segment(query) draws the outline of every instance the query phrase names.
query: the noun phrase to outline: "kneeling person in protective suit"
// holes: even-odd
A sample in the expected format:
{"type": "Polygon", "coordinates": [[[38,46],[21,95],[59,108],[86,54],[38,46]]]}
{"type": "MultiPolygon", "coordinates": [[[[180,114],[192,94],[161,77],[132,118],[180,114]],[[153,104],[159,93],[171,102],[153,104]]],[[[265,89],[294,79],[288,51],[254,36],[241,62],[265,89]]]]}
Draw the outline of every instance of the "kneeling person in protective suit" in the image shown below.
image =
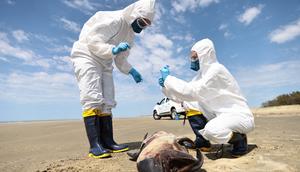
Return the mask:
{"type": "Polygon", "coordinates": [[[246,154],[248,150],[247,139],[246,134],[254,129],[254,117],[247,104],[246,100],[242,95],[237,82],[227,69],[221,64],[217,60],[213,42],[208,39],[203,39],[194,45],[191,50],[191,69],[197,71],[196,75],[190,82],[186,82],[175,77],[169,75],[169,71],[168,67],[164,67],[161,71],[162,76],[159,80],[163,93],[168,97],[178,102],[182,102],[184,101],[191,102],[196,101],[198,104],[201,111],[204,114],[208,121],[204,128],[199,130],[199,133],[207,140],[220,144],[229,143],[233,145],[232,154],[235,158],[236,157],[246,154]]]}
{"type": "Polygon", "coordinates": [[[83,107],[83,117],[90,146],[89,157],[100,158],[109,157],[111,152],[122,152],[128,150],[128,146],[118,144],[114,141],[113,137],[112,110],[116,105],[114,94],[113,72],[113,62],[118,69],[126,75],[130,74],[137,84],[142,81],[142,76],[128,63],[127,58],[129,54],[129,49],[133,44],[135,33],[139,33],[148,26],[150,25],[154,17],[154,11],[155,0],[140,0],[119,11],[99,11],[85,23],[80,33],[79,40],[74,43],[71,55],[71,61],[73,62],[75,74],[78,82],[80,93],[80,100],[83,107]]]}

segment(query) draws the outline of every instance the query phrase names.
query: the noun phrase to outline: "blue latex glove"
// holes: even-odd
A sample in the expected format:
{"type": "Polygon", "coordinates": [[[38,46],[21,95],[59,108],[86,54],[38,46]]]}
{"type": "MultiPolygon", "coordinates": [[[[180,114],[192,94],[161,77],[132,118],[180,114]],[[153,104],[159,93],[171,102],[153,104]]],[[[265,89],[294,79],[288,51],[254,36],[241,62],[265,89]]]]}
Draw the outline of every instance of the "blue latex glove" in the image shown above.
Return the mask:
{"type": "Polygon", "coordinates": [[[142,81],[142,77],[140,73],[138,72],[133,68],[129,71],[129,75],[130,73],[137,84],[138,83],[142,81]]]}
{"type": "Polygon", "coordinates": [[[120,44],[112,49],[112,53],[115,55],[123,51],[127,51],[125,50],[130,49],[130,47],[128,43],[126,42],[120,42],[122,43],[118,43],[120,44]]]}
{"type": "Polygon", "coordinates": [[[161,87],[164,87],[164,79],[163,78],[159,78],[158,82],[161,87]]]}
{"type": "Polygon", "coordinates": [[[164,67],[160,70],[161,74],[161,77],[164,81],[169,74],[170,74],[169,67],[167,64],[165,67],[164,67]]]}
{"type": "Polygon", "coordinates": [[[191,67],[190,68],[195,71],[198,71],[200,68],[199,64],[199,60],[194,60],[196,61],[191,61],[191,67]]]}

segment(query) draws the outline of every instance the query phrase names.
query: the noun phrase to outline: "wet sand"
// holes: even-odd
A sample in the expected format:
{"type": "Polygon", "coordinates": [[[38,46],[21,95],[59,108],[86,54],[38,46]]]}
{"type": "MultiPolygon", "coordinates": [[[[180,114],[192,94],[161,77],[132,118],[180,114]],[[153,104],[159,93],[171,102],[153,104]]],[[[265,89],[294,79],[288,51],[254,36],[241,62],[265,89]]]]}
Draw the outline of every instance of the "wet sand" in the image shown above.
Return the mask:
{"type": "MultiPolygon", "coordinates": [[[[77,121],[58,121],[36,122],[12,123],[0,124],[0,172],[23,171],[81,171],[122,172],[132,172],[136,171],[136,163],[129,160],[128,156],[124,153],[113,154],[113,158],[97,160],[87,157],[88,147],[88,143],[85,132],[83,122],[79,120],[77,121]]],[[[208,153],[204,153],[205,161],[204,159],[203,171],[300,171],[300,113],[296,112],[291,114],[284,113],[268,115],[264,115],[256,114],[256,129],[248,135],[248,139],[250,151],[247,155],[239,158],[232,158],[228,152],[230,148],[229,145],[225,145],[224,154],[221,158],[216,159],[215,152],[208,153]]],[[[115,119],[114,125],[115,129],[115,137],[118,142],[129,144],[130,148],[134,148],[138,147],[145,133],[151,134],[156,131],[162,130],[173,133],[177,135],[183,135],[195,139],[188,123],[183,127],[182,120],[171,120],[165,119],[156,121],[149,117],[138,117],[140,118],[115,119]]],[[[213,147],[217,149],[219,145],[213,147]]],[[[192,155],[195,152],[191,151],[192,155]]]]}

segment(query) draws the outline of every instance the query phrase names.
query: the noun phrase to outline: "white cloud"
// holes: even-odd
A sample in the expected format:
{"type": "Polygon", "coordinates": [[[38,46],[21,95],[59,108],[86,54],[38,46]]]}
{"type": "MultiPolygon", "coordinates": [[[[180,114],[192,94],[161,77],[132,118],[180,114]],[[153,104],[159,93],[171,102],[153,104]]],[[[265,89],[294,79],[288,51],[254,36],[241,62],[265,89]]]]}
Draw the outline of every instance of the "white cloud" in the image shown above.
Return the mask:
{"type": "Polygon", "coordinates": [[[156,25],[160,25],[162,21],[162,17],[166,12],[162,4],[157,2],[156,3],[155,8],[155,12],[154,21],[153,19],[154,23],[155,21],[154,26],[156,25]]]}
{"type": "Polygon", "coordinates": [[[136,45],[131,48],[130,52],[129,61],[136,70],[141,73],[143,79],[143,83],[136,84],[131,76],[127,76],[122,74],[116,70],[114,74],[115,78],[116,92],[116,99],[121,102],[128,102],[133,103],[146,101],[147,103],[151,103],[155,102],[161,98],[163,94],[158,90],[160,89],[157,81],[160,76],[159,70],[166,64],[170,65],[172,75],[181,72],[182,67],[185,65],[185,60],[177,56],[173,56],[173,47],[174,43],[169,38],[164,35],[160,33],[154,32],[145,32],[139,37],[136,45]]]}
{"type": "Polygon", "coordinates": [[[4,41],[5,42],[9,42],[9,40],[6,33],[2,32],[0,32],[0,40],[4,41]]]}
{"type": "Polygon", "coordinates": [[[171,38],[174,40],[185,41],[189,43],[193,41],[195,41],[195,40],[191,34],[189,33],[183,36],[184,35],[173,35],[171,38]]]}
{"type": "Polygon", "coordinates": [[[249,101],[250,106],[260,106],[261,103],[265,101],[273,98],[280,94],[285,93],[281,90],[288,90],[293,91],[293,88],[300,88],[300,82],[299,78],[300,64],[300,60],[295,60],[291,61],[285,61],[272,64],[261,65],[255,66],[245,66],[236,71],[234,74],[239,83],[243,93],[245,94],[249,101]]]}
{"type": "Polygon", "coordinates": [[[44,43],[54,45],[52,44],[57,44],[59,42],[57,38],[55,38],[51,37],[51,38],[45,35],[39,34],[31,34],[31,36],[38,40],[43,42],[44,43]]]}
{"type": "Polygon", "coordinates": [[[71,21],[63,17],[58,20],[63,24],[64,29],[68,30],[69,31],[75,32],[76,33],[80,32],[81,28],[80,25],[73,21],[71,21]]]}
{"type": "Polygon", "coordinates": [[[152,86],[157,84],[157,80],[159,76],[159,70],[165,65],[169,65],[171,68],[173,74],[177,74],[181,72],[183,67],[186,63],[186,60],[181,57],[177,55],[174,55],[173,50],[176,52],[176,50],[173,46],[173,41],[168,38],[164,35],[159,33],[144,33],[140,39],[140,44],[133,47],[130,53],[129,60],[132,65],[139,71],[143,74],[144,80],[148,86],[152,86]],[[146,39],[148,41],[142,41],[146,39]]]}
{"type": "Polygon", "coordinates": [[[89,15],[94,11],[97,9],[95,7],[99,6],[98,4],[94,3],[89,0],[63,0],[62,2],[68,6],[75,9],[79,10],[88,15],[89,15]]]}
{"type": "Polygon", "coordinates": [[[12,34],[15,39],[20,43],[25,42],[23,41],[28,41],[29,39],[29,35],[22,30],[14,30],[16,31],[12,31],[12,34]]]}
{"type": "Polygon", "coordinates": [[[23,72],[15,72],[8,74],[0,74],[0,98],[6,101],[10,100],[25,103],[45,102],[49,102],[54,101],[52,102],[66,101],[71,100],[78,97],[76,83],[74,76],[70,74],[66,73],[59,73],[49,74],[44,72],[30,73],[23,72]]]}
{"type": "Polygon", "coordinates": [[[300,64],[300,60],[297,60],[293,61],[286,61],[273,64],[269,64],[260,66],[253,67],[255,66],[244,67],[237,72],[237,77],[240,82],[241,86],[245,88],[251,88],[258,87],[266,89],[267,88],[271,88],[287,86],[299,85],[300,87],[300,80],[295,78],[299,78],[300,64]]]}
{"type": "Polygon", "coordinates": [[[132,102],[141,101],[147,101],[154,102],[158,100],[162,95],[159,90],[159,86],[157,81],[160,76],[160,69],[165,65],[169,65],[171,70],[171,74],[175,75],[182,72],[183,67],[186,63],[186,60],[175,54],[176,50],[173,46],[174,44],[171,39],[160,33],[154,33],[146,32],[141,35],[138,42],[130,51],[129,61],[142,75],[144,81],[140,84],[135,84],[131,76],[126,77],[118,72],[115,73],[116,79],[115,77],[116,85],[117,99],[123,101],[128,101],[132,102]]]}
{"type": "Polygon", "coordinates": [[[225,38],[229,38],[231,35],[230,31],[229,33],[228,25],[223,23],[223,24],[220,25],[218,29],[219,29],[219,31],[223,32],[223,34],[225,38]]]}
{"type": "Polygon", "coordinates": [[[43,58],[40,57],[30,61],[24,62],[24,64],[28,65],[39,66],[43,67],[45,69],[55,69],[59,71],[68,72],[74,71],[73,70],[73,66],[69,56],[53,56],[55,57],[47,58],[43,57],[43,58]]]}
{"type": "Polygon", "coordinates": [[[173,55],[173,47],[174,43],[168,38],[164,35],[160,33],[156,33],[145,32],[138,38],[139,40],[138,42],[130,51],[129,61],[136,70],[141,73],[143,78],[143,82],[139,84],[136,84],[130,75],[127,77],[119,72],[115,72],[116,91],[117,101],[124,101],[138,104],[144,101],[149,102],[155,102],[160,99],[162,95],[159,90],[160,89],[157,81],[160,76],[160,69],[166,64],[170,65],[172,75],[177,74],[185,63],[181,58],[173,55]]]}
{"type": "Polygon", "coordinates": [[[218,3],[220,1],[218,0],[174,0],[176,1],[172,1],[172,7],[174,8],[175,12],[185,12],[186,10],[190,10],[194,11],[196,8],[201,7],[203,8],[208,6],[214,3],[218,3]]]}
{"type": "MultiPolygon", "coordinates": [[[[39,66],[45,69],[48,69],[54,66],[56,68],[63,71],[70,71],[69,62],[66,61],[66,56],[61,59],[57,58],[59,57],[47,58],[43,57],[31,50],[26,48],[22,48],[12,44],[11,43],[6,33],[0,32],[0,52],[1,60],[4,61],[9,61],[8,57],[9,58],[13,57],[14,58],[20,59],[23,63],[22,64],[34,66],[39,66]]],[[[65,50],[69,50],[69,47],[65,46],[60,47],[65,50]]]]}
{"type": "Polygon", "coordinates": [[[68,72],[73,71],[73,65],[71,61],[69,56],[54,56],[53,59],[53,64],[54,62],[53,66],[59,70],[62,71],[68,72]]]}
{"type": "Polygon", "coordinates": [[[9,100],[15,102],[27,103],[59,101],[63,101],[74,100],[74,98],[78,98],[78,92],[75,79],[73,74],[65,73],[72,71],[72,65],[70,60],[68,56],[55,56],[52,58],[48,58],[42,57],[34,52],[28,49],[18,47],[12,44],[8,38],[7,33],[0,32],[0,60],[7,62],[9,57],[13,57],[21,60],[22,64],[26,65],[39,66],[46,70],[50,69],[55,69],[59,71],[63,71],[63,73],[57,73],[36,72],[32,73],[23,71],[17,71],[7,74],[0,74],[0,99],[5,98],[5,102],[9,100]]]}
{"type": "Polygon", "coordinates": [[[239,16],[238,17],[238,21],[246,25],[248,25],[261,13],[263,6],[264,5],[257,5],[259,6],[247,8],[244,12],[244,13],[239,16]]]}
{"type": "Polygon", "coordinates": [[[141,39],[144,40],[148,40],[146,41],[142,41],[142,44],[146,46],[144,47],[151,49],[155,49],[161,47],[167,49],[172,47],[173,46],[173,42],[164,35],[159,33],[154,34],[150,34],[146,33],[147,34],[142,35],[141,39]]]}
{"type": "Polygon", "coordinates": [[[16,4],[15,0],[7,0],[6,2],[10,5],[15,5],[16,4]]]}
{"type": "Polygon", "coordinates": [[[30,61],[36,56],[34,52],[33,51],[24,49],[17,47],[12,46],[9,41],[6,33],[1,33],[0,31],[0,55],[14,57],[21,59],[25,61],[30,61]]]}
{"type": "Polygon", "coordinates": [[[42,58],[38,57],[39,58],[34,58],[36,59],[23,63],[25,64],[35,66],[39,66],[45,69],[49,69],[51,66],[51,59],[42,58]]]}
{"type": "Polygon", "coordinates": [[[9,60],[8,59],[4,57],[0,57],[0,60],[5,62],[9,62],[9,60]]]}
{"type": "Polygon", "coordinates": [[[172,15],[174,20],[180,24],[186,24],[186,19],[184,15],[178,14],[172,11],[171,10],[171,15],[172,15]]]}
{"type": "Polygon", "coordinates": [[[222,30],[220,31],[227,29],[228,25],[226,24],[222,24],[219,26],[219,30],[222,30]]]}
{"type": "Polygon", "coordinates": [[[228,38],[232,35],[231,34],[229,31],[225,31],[224,33],[224,37],[227,38],[228,38]]]}
{"type": "Polygon", "coordinates": [[[74,38],[66,37],[65,39],[69,42],[73,44],[76,40],[74,38]]]}
{"type": "Polygon", "coordinates": [[[131,76],[129,76],[129,78],[124,75],[120,76],[119,76],[117,81],[115,85],[116,95],[116,99],[119,101],[133,102],[137,102],[139,103],[142,101],[152,100],[156,100],[160,98],[162,96],[156,93],[153,93],[153,89],[149,89],[149,85],[148,83],[144,81],[138,84],[135,83],[131,76]],[[120,77],[124,78],[123,79],[122,78],[120,82],[120,77]]]}
{"type": "Polygon", "coordinates": [[[55,47],[48,48],[48,50],[52,51],[50,52],[65,53],[70,54],[71,52],[72,47],[70,47],[66,45],[55,45],[55,47]]]}
{"type": "Polygon", "coordinates": [[[180,47],[176,49],[176,52],[179,53],[184,49],[181,47],[180,47]]]}
{"type": "Polygon", "coordinates": [[[283,43],[292,40],[299,36],[300,36],[300,19],[298,19],[298,20],[291,23],[287,25],[283,26],[280,27],[273,31],[269,34],[269,38],[271,42],[280,43],[278,44],[283,43]]]}

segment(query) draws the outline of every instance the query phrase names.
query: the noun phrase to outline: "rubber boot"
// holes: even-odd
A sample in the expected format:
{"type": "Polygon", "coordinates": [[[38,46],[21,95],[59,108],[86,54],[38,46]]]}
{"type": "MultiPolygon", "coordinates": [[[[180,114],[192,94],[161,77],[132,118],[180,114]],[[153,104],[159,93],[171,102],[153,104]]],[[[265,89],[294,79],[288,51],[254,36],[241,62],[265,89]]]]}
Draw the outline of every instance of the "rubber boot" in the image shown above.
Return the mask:
{"type": "Polygon", "coordinates": [[[198,147],[201,151],[205,152],[209,152],[211,149],[211,143],[202,136],[199,131],[200,130],[204,128],[207,122],[207,120],[202,114],[200,115],[196,115],[188,117],[189,122],[192,129],[196,136],[195,145],[197,149],[198,147]]]}
{"type": "Polygon", "coordinates": [[[242,134],[233,132],[233,133],[232,137],[228,143],[229,143],[233,145],[233,148],[231,152],[233,157],[239,157],[246,154],[248,151],[247,138],[246,134],[242,134]]]}
{"type": "Polygon", "coordinates": [[[99,128],[98,116],[90,116],[88,117],[84,117],[84,121],[88,139],[90,144],[89,157],[98,158],[102,158],[109,157],[111,156],[109,152],[102,147],[102,146],[99,142],[99,134],[97,131],[98,126],[99,128]]]}
{"type": "Polygon", "coordinates": [[[113,138],[113,129],[112,120],[112,116],[101,116],[103,117],[99,117],[100,126],[101,134],[101,139],[103,143],[103,147],[110,150],[115,153],[122,152],[130,150],[129,149],[127,145],[119,144],[116,143],[113,138]]]}

